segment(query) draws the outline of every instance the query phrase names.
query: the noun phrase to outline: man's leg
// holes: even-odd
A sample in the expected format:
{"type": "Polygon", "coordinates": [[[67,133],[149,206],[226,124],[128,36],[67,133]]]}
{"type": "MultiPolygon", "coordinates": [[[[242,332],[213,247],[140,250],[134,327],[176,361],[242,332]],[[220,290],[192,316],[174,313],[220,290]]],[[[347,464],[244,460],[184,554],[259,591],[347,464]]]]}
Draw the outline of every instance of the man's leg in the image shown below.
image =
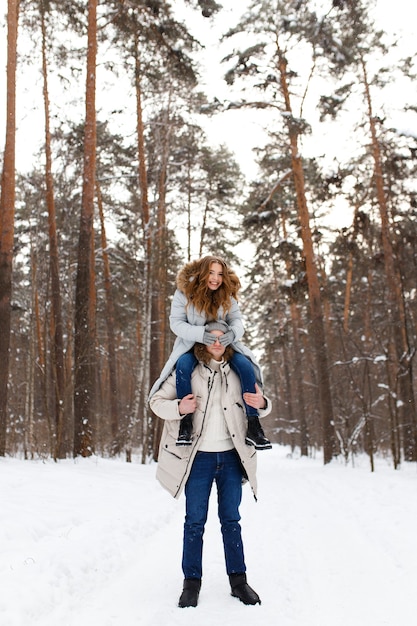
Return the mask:
{"type": "Polygon", "coordinates": [[[228,575],[235,573],[244,573],[246,569],[241,531],[239,510],[242,494],[242,480],[243,474],[239,458],[235,450],[231,450],[223,453],[217,453],[218,459],[215,476],[218,494],[218,513],[222,531],[226,568],[228,575]]]}
{"type": "Polygon", "coordinates": [[[198,452],[193,463],[190,475],[185,486],[186,506],[186,513],[184,527],[183,548],[182,567],[184,575],[183,591],[179,599],[178,606],[182,608],[189,607],[197,607],[201,586],[203,537],[205,525],[207,519],[209,498],[214,477],[215,461],[211,453],[198,452]]]}
{"type": "Polygon", "coordinates": [[[193,463],[190,475],[185,486],[186,506],[186,512],[184,528],[182,567],[185,579],[202,579],[202,556],[204,528],[207,519],[209,499],[216,468],[216,453],[198,452],[193,463]]]}
{"type": "Polygon", "coordinates": [[[231,589],[231,594],[247,605],[261,604],[260,596],[247,584],[243,545],[241,534],[239,506],[241,501],[242,489],[242,470],[239,458],[235,451],[230,452],[222,453],[224,458],[222,466],[216,473],[216,480],[218,491],[218,507],[223,537],[226,564],[226,568],[229,578],[231,589]]]}

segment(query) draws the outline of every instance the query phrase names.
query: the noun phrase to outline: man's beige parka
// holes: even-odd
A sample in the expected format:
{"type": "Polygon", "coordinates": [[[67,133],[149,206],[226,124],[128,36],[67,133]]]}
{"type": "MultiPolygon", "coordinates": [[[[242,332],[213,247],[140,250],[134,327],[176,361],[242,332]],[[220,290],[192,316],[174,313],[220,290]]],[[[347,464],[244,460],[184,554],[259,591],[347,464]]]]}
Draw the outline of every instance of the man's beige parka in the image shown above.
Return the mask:
{"type": "MultiPolygon", "coordinates": [[[[150,399],[150,406],[155,414],[165,420],[159,451],[158,464],[156,477],[174,498],[178,498],[182,492],[190,472],[206,422],[209,418],[211,406],[211,392],[214,376],[221,376],[221,394],[224,417],[232,440],[240,458],[244,476],[249,480],[255,499],[257,495],[256,466],[256,449],[246,444],[247,420],[243,406],[241,387],[237,374],[233,372],[227,362],[222,363],[219,371],[214,371],[206,364],[199,362],[192,374],[192,390],[198,401],[198,406],[193,416],[193,436],[192,445],[184,447],[176,445],[180,420],[178,407],[179,401],[176,394],[175,372],[171,374],[150,399]]],[[[266,399],[266,409],[259,409],[259,416],[263,417],[271,412],[270,402],[266,399]]]]}

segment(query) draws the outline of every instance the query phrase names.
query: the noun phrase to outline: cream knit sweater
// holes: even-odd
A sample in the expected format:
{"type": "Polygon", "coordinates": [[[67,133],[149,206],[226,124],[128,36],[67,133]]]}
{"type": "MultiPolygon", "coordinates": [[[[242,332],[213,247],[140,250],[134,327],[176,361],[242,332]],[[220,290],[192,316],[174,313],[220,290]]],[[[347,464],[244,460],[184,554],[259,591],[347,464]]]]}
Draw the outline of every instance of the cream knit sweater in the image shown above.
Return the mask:
{"type": "Polygon", "coordinates": [[[220,369],[221,362],[212,359],[209,364],[210,368],[215,372],[211,394],[212,398],[212,402],[210,415],[206,416],[207,421],[202,436],[201,443],[199,447],[199,451],[212,452],[221,452],[233,449],[234,446],[225,422],[221,400],[221,391],[222,379],[220,369]]]}

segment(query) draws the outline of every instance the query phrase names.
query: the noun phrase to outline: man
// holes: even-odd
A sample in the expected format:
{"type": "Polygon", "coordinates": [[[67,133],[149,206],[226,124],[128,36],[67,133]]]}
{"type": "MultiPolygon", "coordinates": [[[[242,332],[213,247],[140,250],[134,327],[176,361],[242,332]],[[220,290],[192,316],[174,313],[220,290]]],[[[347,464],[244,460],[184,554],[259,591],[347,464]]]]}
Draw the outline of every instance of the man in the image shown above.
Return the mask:
{"type": "MultiPolygon", "coordinates": [[[[217,339],[227,331],[228,325],[222,320],[208,323],[205,329],[217,338],[211,345],[196,344],[194,350],[198,363],[192,375],[192,393],[179,400],[176,396],[175,373],[171,374],[150,400],[151,410],[165,421],[159,452],[157,479],[177,499],[185,487],[186,511],[184,527],[182,567],[184,575],[183,590],[178,603],[180,607],[197,606],[201,586],[203,534],[208,512],[209,498],[213,482],[216,482],[218,493],[218,511],[223,539],[226,566],[231,588],[231,594],[247,605],[261,604],[260,596],[247,584],[246,569],[241,533],[239,508],[242,494],[242,481],[249,481],[256,500],[256,450],[245,442],[247,421],[243,405],[239,378],[231,369],[228,363],[233,353],[231,346],[224,347],[217,339]],[[182,416],[190,413],[194,414],[191,446],[180,448],[176,445],[179,421],[182,416]]],[[[271,411],[270,404],[257,385],[255,393],[246,393],[243,398],[247,404],[258,409],[261,418],[271,411]]]]}

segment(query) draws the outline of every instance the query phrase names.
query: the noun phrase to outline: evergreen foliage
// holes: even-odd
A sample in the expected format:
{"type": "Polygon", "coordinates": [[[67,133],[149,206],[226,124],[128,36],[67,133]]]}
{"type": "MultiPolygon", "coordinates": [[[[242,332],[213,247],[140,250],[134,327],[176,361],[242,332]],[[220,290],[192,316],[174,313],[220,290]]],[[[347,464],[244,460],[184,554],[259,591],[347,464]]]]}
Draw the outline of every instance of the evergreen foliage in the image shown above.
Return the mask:
{"type": "MultiPolygon", "coordinates": [[[[88,362],[92,375],[91,453],[130,455],[140,449],[143,461],[157,457],[160,425],[147,408],[146,393],[169,353],[174,339],[168,320],[176,273],[182,262],[210,253],[223,255],[237,271],[246,287],[240,297],[247,328],[244,339],[259,355],[274,412],[265,429],[274,441],[299,447],[304,456],[323,447],[326,463],[337,453],[347,458],[364,449],[369,454],[371,469],[375,453],[391,454],[395,468],[403,461],[417,461],[417,437],[415,393],[417,233],[416,136],[392,127],[387,121],[389,107],[395,104],[415,116],[416,101],[404,102],[389,91],[394,80],[409,86],[415,79],[415,58],[400,58],[396,48],[374,24],[371,4],[358,0],[325,2],[270,0],[251,2],[218,44],[225,50],[223,72],[229,95],[225,102],[205,94],[198,59],[203,46],[172,4],[158,0],[111,0],[97,6],[96,185],[90,254],[93,261],[94,346],[88,362]],[[257,176],[246,181],[228,145],[213,145],[205,130],[205,117],[238,111],[250,111],[268,136],[256,146],[257,176]],[[329,227],[329,215],[338,211],[353,216],[350,227],[329,227]],[[335,134],[332,149],[320,139],[328,129],[335,134]],[[348,128],[346,147],[338,149],[339,133],[348,128]]],[[[63,394],[57,388],[56,322],[51,261],[51,218],[45,166],[46,139],[27,171],[16,173],[13,251],[0,250],[2,260],[14,254],[9,328],[1,326],[10,341],[6,360],[4,334],[0,356],[8,364],[8,409],[0,415],[0,454],[61,457],[74,454],[74,343],[80,221],[85,183],[85,97],[87,42],[87,2],[20,0],[17,79],[28,72],[50,80],[50,142],[62,312],[65,383],[63,394]],[[58,418],[61,404],[64,418],[62,433],[58,418]],[[42,64],[42,36],[47,65],[42,64]]],[[[213,19],[222,20],[222,5],[212,0],[184,0],[186,6],[205,18],[208,29],[213,19]]],[[[0,241],[5,242],[8,189],[3,179],[0,241]]],[[[7,297],[6,283],[0,280],[1,298],[7,297]]],[[[3,172],[12,166],[5,150],[3,172]]],[[[18,107],[26,106],[18,91],[18,107]]]]}

